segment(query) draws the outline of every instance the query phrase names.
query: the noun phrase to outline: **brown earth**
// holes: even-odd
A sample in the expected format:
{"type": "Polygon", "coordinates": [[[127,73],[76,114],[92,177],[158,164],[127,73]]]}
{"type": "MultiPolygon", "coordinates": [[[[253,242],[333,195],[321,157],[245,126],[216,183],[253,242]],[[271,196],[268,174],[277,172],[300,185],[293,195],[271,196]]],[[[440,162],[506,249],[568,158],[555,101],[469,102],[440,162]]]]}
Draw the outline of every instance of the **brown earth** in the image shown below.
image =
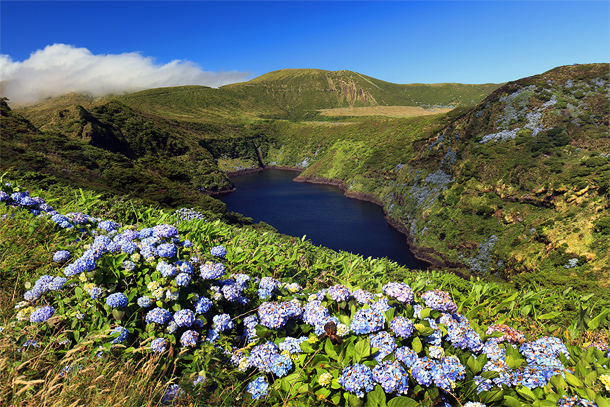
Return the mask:
{"type": "Polygon", "coordinates": [[[319,109],[319,110],[323,116],[376,116],[399,117],[413,117],[418,116],[431,115],[448,112],[453,109],[447,108],[425,109],[420,107],[404,106],[372,106],[370,107],[351,107],[343,108],[319,109]]]}

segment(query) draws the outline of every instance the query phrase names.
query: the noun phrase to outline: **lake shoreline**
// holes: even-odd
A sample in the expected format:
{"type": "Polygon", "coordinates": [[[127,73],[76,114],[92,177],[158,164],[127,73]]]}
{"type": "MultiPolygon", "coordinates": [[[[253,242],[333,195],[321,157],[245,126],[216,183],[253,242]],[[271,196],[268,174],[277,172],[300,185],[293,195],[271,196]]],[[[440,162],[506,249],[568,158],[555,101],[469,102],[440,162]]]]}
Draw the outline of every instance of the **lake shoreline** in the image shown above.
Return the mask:
{"type": "MultiPolygon", "coordinates": [[[[370,202],[381,207],[383,211],[386,222],[395,229],[405,236],[409,251],[417,259],[429,265],[423,270],[428,270],[434,267],[449,267],[456,268],[461,265],[445,261],[440,261],[431,255],[440,255],[430,248],[417,247],[414,243],[414,239],[410,234],[408,229],[398,221],[389,216],[383,204],[371,194],[350,191],[346,183],[340,180],[314,176],[305,176],[299,175],[292,181],[307,183],[335,186],[341,189],[346,197],[363,201],[370,202]]],[[[286,166],[267,166],[263,167],[249,168],[226,173],[228,177],[232,177],[242,175],[259,172],[266,170],[274,170],[293,171],[301,173],[306,169],[300,167],[286,166]]],[[[233,187],[231,190],[218,191],[214,195],[236,191],[233,187]]]]}

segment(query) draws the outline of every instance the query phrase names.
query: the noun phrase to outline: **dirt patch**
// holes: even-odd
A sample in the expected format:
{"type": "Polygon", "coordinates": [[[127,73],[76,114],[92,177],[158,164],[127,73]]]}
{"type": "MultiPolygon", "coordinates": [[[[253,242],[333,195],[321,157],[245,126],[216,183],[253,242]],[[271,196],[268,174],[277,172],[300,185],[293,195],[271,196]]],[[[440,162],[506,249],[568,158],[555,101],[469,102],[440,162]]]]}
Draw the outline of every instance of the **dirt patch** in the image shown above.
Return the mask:
{"type": "Polygon", "coordinates": [[[328,116],[377,116],[400,117],[411,117],[437,114],[441,113],[445,113],[451,110],[450,108],[445,108],[425,109],[420,107],[404,106],[374,106],[370,107],[354,107],[325,109],[320,109],[321,115],[328,116]]]}

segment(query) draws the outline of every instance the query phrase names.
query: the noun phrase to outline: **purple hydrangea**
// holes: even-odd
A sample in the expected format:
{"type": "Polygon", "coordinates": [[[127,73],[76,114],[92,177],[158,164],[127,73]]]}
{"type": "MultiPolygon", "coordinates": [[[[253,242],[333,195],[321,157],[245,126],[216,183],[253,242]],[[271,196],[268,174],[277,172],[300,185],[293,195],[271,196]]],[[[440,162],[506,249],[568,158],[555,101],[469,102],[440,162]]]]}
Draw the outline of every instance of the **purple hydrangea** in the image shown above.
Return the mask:
{"type": "Polygon", "coordinates": [[[414,295],[412,290],[406,283],[400,282],[390,282],[383,286],[383,290],[384,294],[395,298],[400,302],[404,304],[411,303],[414,301],[414,295]]]}
{"type": "Polygon", "coordinates": [[[221,263],[215,263],[207,262],[200,266],[200,274],[202,279],[216,279],[221,278],[225,271],[225,266],[221,263]]]}
{"type": "Polygon", "coordinates": [[[399,337],[406,338],[410,337],[414,330],[414,324],[408,319],[402,316],[397,316],[390,322],[390,326],[394,333],[399,337]]]}
{"type": "Polygon", "coordinates": [[[341,284],[338,284],[328,288],[327,293],[332,299],[338,302],[342,302],[347,301],[351,298],[351,293],[349,289],[345,286],[341,284]]]}

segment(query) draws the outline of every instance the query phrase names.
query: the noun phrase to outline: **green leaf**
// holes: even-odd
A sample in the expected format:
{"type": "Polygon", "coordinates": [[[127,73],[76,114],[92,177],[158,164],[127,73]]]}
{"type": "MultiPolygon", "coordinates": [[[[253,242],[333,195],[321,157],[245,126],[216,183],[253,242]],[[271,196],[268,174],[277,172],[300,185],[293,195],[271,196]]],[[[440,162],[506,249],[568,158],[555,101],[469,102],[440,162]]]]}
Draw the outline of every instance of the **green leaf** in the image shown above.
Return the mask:
{"type": "Polygon", "coordinates": [[[521,386],[516,388],[517,393],[524,397],[526,399],[530,402],[533,402],[537,400],[537,398],[533,392],[528,388],[524,386],[521,386]]]}
{"type": "Polygon", "coordinates": [[[605,321],[606,317],[610,312],[610,309],[606,309],[603,311],[598,315],[594,318],[589,321],[588,326],[589,329],[594,330],[598,328],[601,323],[605,321]]]}
{"type": "Polygon", "coordinates": [[[493,390],[489,391],[480,393],[481,400],[486,404],[490,404],[503,400],[504,396],[504,394],[503,390],[493,390]]]}
{"type": "Polygon", "coordinates": [[[331,359],[338,360],[339,356],[337,352],[335,351],[334,346],[329,338],[327,338],[325,342],[325,344],[324,348],[325,352],[331,359]]]}
{"type": "Polygon", "coordinates": [[[552,312],[544,314],[537,316],[536,320],[540,320],[553,319],[561,315],[563,313],[559,311],[555,311],[553,312],[552,312]]]}
{"type": "Polygon", "coordinates": [[[387,322],[389,323],[394,317],[396,308],[392,307],[385,312],[385,317],[387,322]]]}
{"type": "Polygon", "coordinates": [[[427,327],[418,327],[417,329],[418,333],[422,336],[429,336],[433,334],[435,330],[433,328],[427,327]]]}
{"type": "Polygon", "coordinates": [[[423,349],[423,347],[421,341],[418,337],[415,337],[412,342],[412,348],[418,355],[423,349]]]}
{"type": "Polygon", "coordinates": [[[420,315],[420,319],[422,319],[422,320],[429,317],[432,310],[429,308],[425,308],[421,310],[420,315]]]}
{"type": "Polygon", "coordinates": [[[520,401],[519,403],[519,400],[511,396],[504,396],[503,406],[510,407],[521,407],[522,405],[520,401]]]}
{"type": "Polygon", "coordinates": [[[387,403],[387,407],[417,407],[421,404],[411,398],[403,396],[399,396],[392,399],[387,403]]]}
{"type": "Polygon", "coordinates": [[[579,388],[583,388],[584,386],[582,382],[582,381],[572,374],[568,372],[565,372],[565,379],[568,384],[574,387],[579,388]]]}
{"type": "Polygon", "coordinates": [[[597,395],[595,399],[595,403],[596,403],[598,407],[610,407],[610,400],[600,395],[597,395]]]}
{"type": "Polygon", "coordinates": [[[361,339],[355,344],[354,351],[354,362],[359,363],[365,358],[371,355],[371,351],[370,344],[368,336],[367,338],[361,339]]]}
{"type": "Polygon", "coordinates": [[[530,312],[532,307],[530,306],[532,305],[525,305],[520,311],[520,315],[523,317],[527,317],[527,316],[530,312]]]}
{"type": "Polygon", "coordinates": [[[314,353],[315,351],[312,346],[309,342],[306,341],[301,343],[300,342],[300,346],[303,351],[304,352],[310,354],[310,353],[314,353]]]}
{"type": "Polygon", "coordinates": [[[374,390],[368,393],[366,399],[366,407],[386,407],[386,396],[385,392],[379,384],[377,384],[374,389],[374,390]]]}
{"type": "Polygon", "coordinates": [[[348,403],[348,407],[359,407],[363,405],[364,401],[353,394],[346,392],[345,391],[344,395],[348,403]]]}
{"type": "Polygon", "coordinates": [[[472,356],[471,355],[468,359],[466,364],[469,369],[473,374],[477,374],[481,371],[482,367],[482,366],[478,360],[472,356]]]}

